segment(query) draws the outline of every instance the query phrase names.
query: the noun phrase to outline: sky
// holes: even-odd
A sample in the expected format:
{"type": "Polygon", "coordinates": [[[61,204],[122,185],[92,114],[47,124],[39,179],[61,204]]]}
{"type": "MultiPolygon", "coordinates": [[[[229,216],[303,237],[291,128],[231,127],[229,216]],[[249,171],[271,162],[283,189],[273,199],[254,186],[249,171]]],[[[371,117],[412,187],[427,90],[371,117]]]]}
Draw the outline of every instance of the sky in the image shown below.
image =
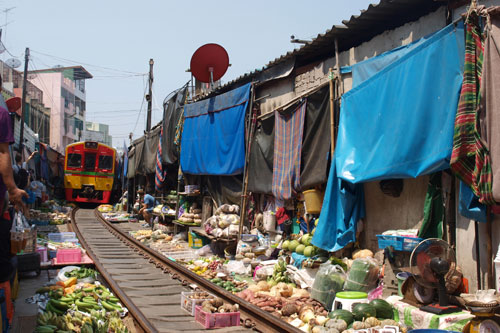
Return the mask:
{"type": "Polygon", "coordinates": [[[7,49],[0,57],[4,61],[15,56],[24,63],[25,48],[29,46],[31,55],[29,63],[29,70],[49,68],[58,65],[66,66],[83,65],[94,77],[86,81],[87,121],[109,124],[114,146],[122,147],[124,140],[128,143],[128,136],[131,131],[134,139],[142,136],[145,128],[147,103],[143,98],[148,88],[147,84],[150,58],[154,59],[154,70],[152,125],[158,123],[162,117],[162,106],[164,98],[190,80],[189,65],[191,57],[197,48],[207,43],[221,44],[228,52],[231,66],[222,79],[222,84],[261,67],[301,45],[290,43],[290,36],[309,40],[365,9],[378,0],[312,0],[308,1],[288,0],[265,1],[261,0],[244,1],[236,0],[189,1],[143,0],[86,0],[82,1],[54,0],[47,1],[33,0],[0,0],[0,25],[2,29],[2,40],[7,49]]]}

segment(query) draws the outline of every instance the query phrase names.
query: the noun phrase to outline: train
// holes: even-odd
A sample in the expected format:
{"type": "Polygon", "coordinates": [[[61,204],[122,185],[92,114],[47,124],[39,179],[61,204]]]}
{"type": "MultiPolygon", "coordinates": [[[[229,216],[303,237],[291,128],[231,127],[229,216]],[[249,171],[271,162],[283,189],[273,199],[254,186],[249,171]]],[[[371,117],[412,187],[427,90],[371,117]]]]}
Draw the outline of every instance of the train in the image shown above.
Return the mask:
{"type": "Polygon", "coordinates": [[[117,160],[117,154],[115,149],[111,147],[101,143],[91,141],[75,142],[67,146],[65,150],[64,179],[65,196],[67,201],[78,203],[91,203],[106,204],[111,203],[114,192],[119,181],[118,181],[116,170],[118,165],[117,160]]]}

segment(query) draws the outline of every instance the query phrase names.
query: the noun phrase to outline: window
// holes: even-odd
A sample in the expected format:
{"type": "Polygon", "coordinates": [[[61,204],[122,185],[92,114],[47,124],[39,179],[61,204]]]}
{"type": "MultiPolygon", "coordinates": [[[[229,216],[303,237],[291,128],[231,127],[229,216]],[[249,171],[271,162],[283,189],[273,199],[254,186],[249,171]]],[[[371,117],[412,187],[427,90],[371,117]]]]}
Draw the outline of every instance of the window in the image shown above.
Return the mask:
{"type": "Polygon", "coordinates": [[[103,155],[99,156],[98,168],[100,169],[111,170],[113,166],[113,157],[108,155],[103,155]]]}
{"type": "Polygon", "coordinates": [[[97,153],[87,153],[86,152],[85,157],[84,169],[88,171],[93,171],[95,170],[96,154],[97,153]]]}
{"type": "Polygon", "coordinates": [[[71,153],[68,154],[67,163],[67,167],[72,168],[80,168],[81,166],[81,154],[71,153]]]}

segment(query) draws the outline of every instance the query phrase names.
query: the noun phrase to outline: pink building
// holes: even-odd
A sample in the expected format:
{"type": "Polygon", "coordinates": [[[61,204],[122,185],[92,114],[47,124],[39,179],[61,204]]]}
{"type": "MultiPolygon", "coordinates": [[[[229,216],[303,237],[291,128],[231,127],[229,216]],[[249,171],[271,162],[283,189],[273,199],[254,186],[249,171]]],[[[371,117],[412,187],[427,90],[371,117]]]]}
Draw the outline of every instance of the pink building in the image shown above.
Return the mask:
{"type": "Polygon", "coordinates": [[[43,102],[45,106],[51,109],[50,122],[50,146],[59,152],[64,153],[65,147],[69,144],[82,140],[84,128],[86,108],[85,80],[93,77],[83,66],[73,66],[71,67],[58,67],[34,71],[30,71],[28,79],[43,91],[43,102]]]}

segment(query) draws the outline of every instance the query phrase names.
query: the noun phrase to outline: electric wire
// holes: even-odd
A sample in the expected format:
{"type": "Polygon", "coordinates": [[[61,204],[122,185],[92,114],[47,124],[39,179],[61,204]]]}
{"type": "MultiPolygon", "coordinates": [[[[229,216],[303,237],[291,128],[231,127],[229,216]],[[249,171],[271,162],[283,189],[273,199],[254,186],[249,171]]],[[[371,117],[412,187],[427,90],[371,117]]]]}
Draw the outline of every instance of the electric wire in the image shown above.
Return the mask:
{"type": "Polygon", "coordinates": [[[121,70],[103,66],[95,65],[78,61],[73,60],[60,57],[52,55],[42,52],[34,50],[31,51],[57,60],[66,62],[70,63],[74,63],[92,67],[98,68],[109,71],[124,73],[136,75],[144,75],[144,73],[133,72],[131,71],[121,70]]]}

